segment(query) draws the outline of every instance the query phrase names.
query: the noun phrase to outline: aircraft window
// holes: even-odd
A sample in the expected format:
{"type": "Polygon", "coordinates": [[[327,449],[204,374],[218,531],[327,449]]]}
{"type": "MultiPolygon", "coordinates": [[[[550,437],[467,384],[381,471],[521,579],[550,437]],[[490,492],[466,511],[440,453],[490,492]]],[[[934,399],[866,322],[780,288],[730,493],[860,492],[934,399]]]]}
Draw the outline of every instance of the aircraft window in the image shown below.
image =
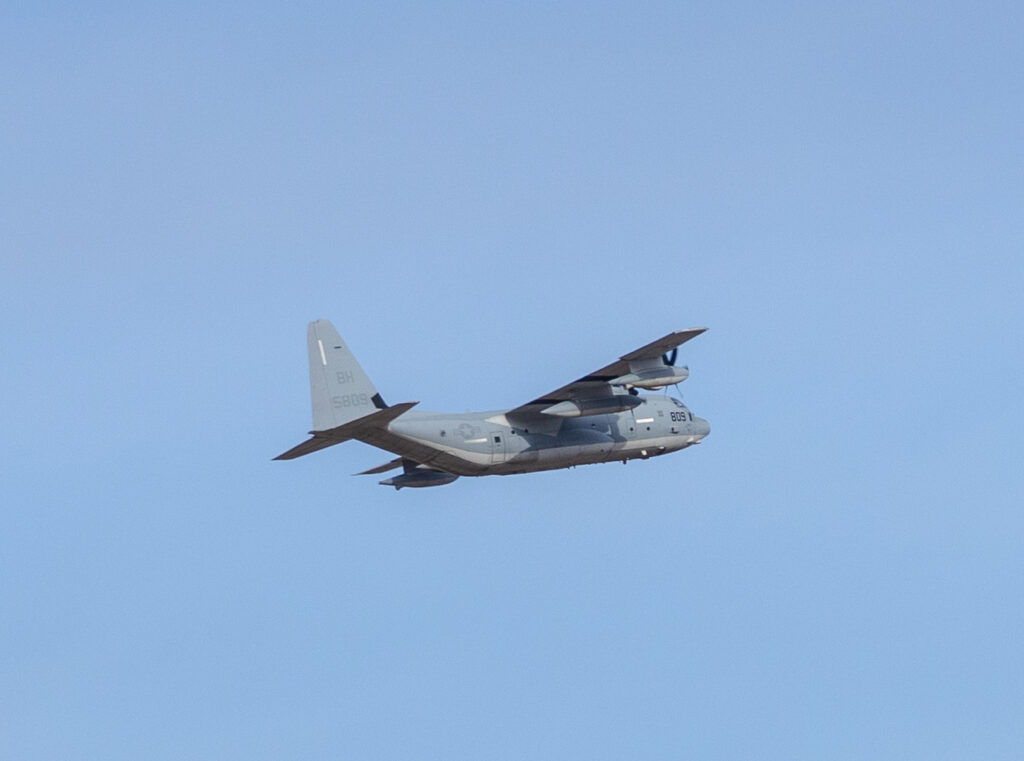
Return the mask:
{"type": "Polygon", "coordinates": [[[494,436],[494,442],[496,443],[500,443],[501,439],[500,436],[496,436],[498,435],[494,436]]]}
{"type": "Polygon", "coordinates": [[[446,431],[442,429],[440,432],[440,436],[443,437],[447,436],[446,435],[446,431]]]}

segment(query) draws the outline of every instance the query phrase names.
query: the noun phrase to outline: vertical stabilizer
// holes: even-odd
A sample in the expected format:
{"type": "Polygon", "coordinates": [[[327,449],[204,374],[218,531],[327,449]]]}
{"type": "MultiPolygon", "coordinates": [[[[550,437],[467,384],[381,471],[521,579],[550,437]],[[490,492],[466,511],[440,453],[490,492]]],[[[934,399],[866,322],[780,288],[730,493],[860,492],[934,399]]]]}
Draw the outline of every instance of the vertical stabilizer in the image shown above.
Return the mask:
{"type": "Polygon", "coordinates": [[[326,320],[317,320],[308,325],[308,343],[310,378],[314,431],[325,431],[345,424],[387,407],[371,382],[332,324],[326,320]]]}

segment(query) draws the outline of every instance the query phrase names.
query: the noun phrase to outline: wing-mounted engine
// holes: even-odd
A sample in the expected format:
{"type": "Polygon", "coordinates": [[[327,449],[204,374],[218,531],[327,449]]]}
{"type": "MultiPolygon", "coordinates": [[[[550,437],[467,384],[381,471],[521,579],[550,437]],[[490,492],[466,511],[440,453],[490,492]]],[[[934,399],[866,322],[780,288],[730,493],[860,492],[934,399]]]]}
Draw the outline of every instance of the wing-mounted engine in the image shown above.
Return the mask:
{"type": "Polygon", "coordinates": [[[678,367],[673,364],[679,349],[674,349],[671,353],[652,359],[639,359],[628,361],[630,372],[615,378],[609,381],[610,385],[642,388],[649,390],[657,390],[667,386],[679,383],[687,379],[689,375],[688,367],[678,367]]]}
{"type": "Polygon", "coordinates": [[[541,410],[541,414],[557,417],[570,418],[612,413],[628,410],[640,405],[642,401],[635,396],[627,394],[616,394],[607,396],[592,398],[575,399],[560,402],[541,410]]]}
{"type": "Polygon", "coordinates": [[[510,420],[521,421],[523,425],[535,425],[542,420],[557,422],[558,418],[578,417],[626,411],[643,402],[636,397],[637,389],[655,390],[686,380],[689,374],[688,368],[675,366],[679,346],[703,333],[707,328],[692,328],[671,333],[621,357],[616,361],[553,391],[508,411],[505,416],[510,420]]]}

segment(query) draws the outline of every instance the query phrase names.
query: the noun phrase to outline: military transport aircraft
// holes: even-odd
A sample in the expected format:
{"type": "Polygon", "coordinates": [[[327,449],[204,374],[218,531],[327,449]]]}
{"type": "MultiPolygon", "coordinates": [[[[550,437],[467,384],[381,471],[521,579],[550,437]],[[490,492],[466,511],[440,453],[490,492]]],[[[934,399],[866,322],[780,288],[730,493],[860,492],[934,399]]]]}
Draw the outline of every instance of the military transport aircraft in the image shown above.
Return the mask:
{"type": "Polygon", "coordinates": [[[354,438],[398,455],[394,460],[356,475],[378,474],[402,467],[403,473],[379,482],[397,488],[447,485],[461,476],[505,475],[541,471],[616,460],[641,459],[676,451],[700,442],[710,431],[709,422],[693,415],[679,399],[661,395],[640,395],[638,389],[655,390],[684,381],[689,376],[688,367],[675,366],[678,346],[704,332],[706,328],[676,331],[625,355],[618,360],[530,402],[508,410],[460,414],[410,411],[418,402],[387,405],[329,320],[317,320],[308,325],[308,346],[313,419],[313,437],[273,459],[292,459],[354,438]]]}

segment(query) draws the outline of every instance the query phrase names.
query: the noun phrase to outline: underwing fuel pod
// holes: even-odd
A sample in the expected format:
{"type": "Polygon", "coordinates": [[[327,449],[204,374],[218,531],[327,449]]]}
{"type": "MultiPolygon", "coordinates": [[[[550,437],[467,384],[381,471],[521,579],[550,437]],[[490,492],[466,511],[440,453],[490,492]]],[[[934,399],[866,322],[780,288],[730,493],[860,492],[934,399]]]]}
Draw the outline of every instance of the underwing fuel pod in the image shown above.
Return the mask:
{"type": "Polygon", "coordinates": [[[398,456],[356,475],[381,474],[401,467],[402,473],[378,482],[396,489],[447,485],[461,476],[507,475],[565,468],[585,464],[643,459],[680,450],[701,442],[711,432],[708,421],[695,415],[677,398],[666,395],[641,395],[638,389],[653,390],[680,383],[690,375],[687,367],[675,366],[679,346],[706,331],[706,327],[675,331],[628,354],[606,366],[513,409],[461,414],[414,411],[415,401],[388,406],[331,323],[325,319],[309,323],[307,341],[313,420],[312,437],[273,459],[290,460],[354,438],[398,456]]]}

